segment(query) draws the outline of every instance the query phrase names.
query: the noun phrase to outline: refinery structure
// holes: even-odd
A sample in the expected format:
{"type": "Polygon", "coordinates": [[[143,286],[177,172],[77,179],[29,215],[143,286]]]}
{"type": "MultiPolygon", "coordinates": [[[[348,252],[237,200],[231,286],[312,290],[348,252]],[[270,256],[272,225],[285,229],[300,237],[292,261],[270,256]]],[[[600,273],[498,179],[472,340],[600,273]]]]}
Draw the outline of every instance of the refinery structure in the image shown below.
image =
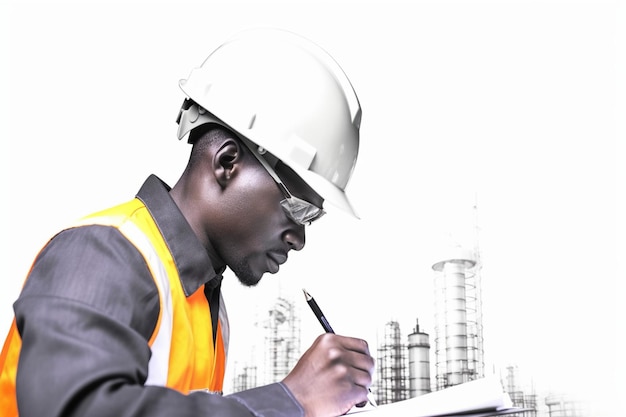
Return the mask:
{"type": "MultiPolygon", "coordinates": [[[[403,333],[398,322],[391,320],[386,323],[376,349],[377,367],[372,390],[379,404],[387,404],[419,396],[484,377],[485,371],[481,298],[481,261],[475,248],[469,251],[459,246],[454,246],[432,265],[435,313],[433,335],[420,328],[418,319],[408,336],[403,333]]],[[[300,322],[295,302],[280,295],[256,322],[258,346],[252,346],[253,356],[248,364],[236,365],[232,383],[232,391],[238,391],[282,380],[295,365],[301,354],[300,337],[300,322]]],[[[519,417],[588,417],[580,404],[562,395],[547,394],[540,402],[538,394],[522,385],[519,379],[519,370],[514,366],[506,366],[499,374],[504,390],[508,393],[514,405],[529,410],[512,415],[519,417]]]]}
{"type": "Polygon", "coordinates": [[[475,254],[455,245],[444,258],[433,265],[435,296],[435,350],[436,362],[435,389],[439,390],[483,377],[484,372],[481,292],[480,265],[475,254]]]}
{"type": "Polygon", "coordinates": [[[425,394],[484,377],[484,363],[481,298],[480,262],[474,251],[468,251],[457,245],[449,248],[441,259],[432,265],[434,283],[435,325],[433,337],[421,329],[417,320],[414,330],[405,338],[402,333],[398,322],[390,320],[385,327],[382,340],[377,350],[377,400],[382,404],[393,402],[425,394]],[[431,363],[431,355],[435,360],[431,363]],[[435,341],[431,347],[431,340],[435,341]]]}
{"type": "Polygon", "coordinates": [[[294,306],[294,301],[279,296],[268,310],[257,321],[255,325],[257,329],[256,340],[262,346],[256,346],[252,342],[250,363],[246,363],[235,369],[233,384],[233,391],[240,391],[282,380],[295,365],[301,353],[300,342],[300,322],[294,306]]]}
{"type": "MultiPolygon", "coordinates": [[[[405,336],[398,322],[391,320],[386,324],[377,349],[377,374],[374,391],[379,404],[385,404],[419,396],[473,380],[485,377],[481,288],[481,261],[477,246],[470,251],[456,244],[447,249],[441,258],[432,265],[435,311],[433,336],[421,328],[417,320],[412,332],[405,336]]],[[[549,394],[540,400],[533,387],[527,388],[520,380],[517,366],[508,365],[498,372],[504,391],[509,394],[513,406],[524,408],[523,412],[512,414],[518,417],[589,417],[581,403],[560,394],[549,394]]]]}
{"type": "MultiPolygon", "coordinates": [[[[382,331],[382,336],[377,342],[376,353],[377,367],[372,390],[379,404],[391,403],[415,397],[485,377],[485,367],[482,308],[481,271],[482,265],[477,242],[471,249],[458,245],[450,245],[441,254],[440,258],[433,260],[431,271],[434,291],[434,317],[427,318],[435,324],[431,331],[421,328],[417,317],[412,332],[405,336],[397,321],[389,320],[382,331]]],[[[232,387],[236,391],[281,380],[295,364],[300,355],[299,321],[293,301],[279,296],[274,305],[258,322],[257,326],[262,335],[262,355],[257,355],[254,366],[246,365],[236,370],[232,387]]],[[[550,394],[540,397],[531,385],[530,389],[521,383],[516,366],[508,366],[498,371],[503,388],[509,395],[514,405],[528,410],[512,415],[520,417],[588,417],[578,403],[569,400],[566,396],[550,394]]]]}

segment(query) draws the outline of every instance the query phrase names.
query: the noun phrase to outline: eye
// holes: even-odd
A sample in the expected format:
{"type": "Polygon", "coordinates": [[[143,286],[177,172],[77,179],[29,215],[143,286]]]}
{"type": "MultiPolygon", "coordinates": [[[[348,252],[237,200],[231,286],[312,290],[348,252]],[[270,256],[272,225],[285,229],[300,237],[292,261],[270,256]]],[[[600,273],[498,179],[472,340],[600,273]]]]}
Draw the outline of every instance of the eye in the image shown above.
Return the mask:
{"type": "Polygon", "coordinates": [[[324,199],[318,194],[299,176],[289,167],[280,161],[278,161],[275,170],[285,184],[291,194],[316,206],[321,208],[323,205],[324,199]]]}

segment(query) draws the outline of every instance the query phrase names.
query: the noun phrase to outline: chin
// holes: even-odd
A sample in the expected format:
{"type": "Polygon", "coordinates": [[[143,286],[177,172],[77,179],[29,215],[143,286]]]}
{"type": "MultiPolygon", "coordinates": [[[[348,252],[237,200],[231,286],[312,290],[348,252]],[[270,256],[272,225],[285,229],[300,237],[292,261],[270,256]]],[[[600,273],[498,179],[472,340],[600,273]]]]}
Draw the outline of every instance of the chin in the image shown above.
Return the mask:
{"type": "Polygon", "coordinates": [[[239,271],[232,269],[241,284],[247,287],[253,287],[257,285],[261,280],[264,274],[263,273],[259,274],[254,273],[248,269],[244,271],[241,270],[239,271]]]}
{"type": "Polygon", "coordinates": [[[250,280],[241,280],[240,278],[240,283],[247,287],[251,287],[250,288],[254,287],[258,285],[261,279],[260,278],[252,281],[250,280]]]}
{"type": "Polygon", "coordinates": [[[238,279],[241,284],[247,287],[253,287],[258,284],[265,273],[264,271],[259,271],[255,270],[251,267],[251,263],[246,259],[239,259],[237,262],[229,263],[228,266],[238,279]]]}

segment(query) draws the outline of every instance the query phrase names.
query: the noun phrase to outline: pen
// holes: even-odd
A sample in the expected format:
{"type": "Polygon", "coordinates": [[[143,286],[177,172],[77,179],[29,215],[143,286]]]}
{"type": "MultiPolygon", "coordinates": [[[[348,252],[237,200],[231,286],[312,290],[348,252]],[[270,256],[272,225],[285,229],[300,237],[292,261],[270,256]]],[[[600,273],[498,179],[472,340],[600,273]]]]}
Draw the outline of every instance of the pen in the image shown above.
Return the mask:
{"type": "MultiPolygon", "coordinates": [[[[335,333],[331,326],[313,297],[303,288],[304,295],[307,302],[310,307],[319,321],[326,333],[335,333]]],[[[371,405],[377,408],[377,404],[370,389],[368,387],[368,399],[371,405]]]]}
{"type": "Polygon", "coordinates": [[[307,302],[317,318],[322,326],[326,333],[335,333],[319,307],[314,298],[304,289],[303,290],[304,294],[307,302]]]}

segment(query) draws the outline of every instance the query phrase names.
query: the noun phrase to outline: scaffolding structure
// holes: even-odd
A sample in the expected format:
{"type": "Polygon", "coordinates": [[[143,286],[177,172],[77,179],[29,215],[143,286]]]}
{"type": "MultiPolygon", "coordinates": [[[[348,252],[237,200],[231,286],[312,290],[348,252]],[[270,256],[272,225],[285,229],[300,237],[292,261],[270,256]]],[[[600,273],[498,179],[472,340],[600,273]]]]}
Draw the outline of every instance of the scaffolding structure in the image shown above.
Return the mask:
{"type": "Polygon", "coordinates": [[[537,408],[536,395],[534,392],[526,393],[519,382],[518,368],[515,366],[508,366],[506,369],[506,381],[503,385],[505,390],[509,395],[513,406],[523,408],[526,410],[519,413],[515,413],[514,416],[519,417],[537,417],[537,408]]]}
{"type": "Polygon", "coordinates": [[[585,417],[589,415],[585,407],[583,402],[574,400],[563,394],[554,394],[546,397],[545,402],[549,409],[549,417],[585,417]]]}
{"type": "Polygon", "coordinates": [[[260,384],[267,384],[277,382],[283,379],[296,364],[300,354],[300,324],[293,302],[282,297],[278,297],[276,301],[268,311],[268,316],[263,320],[261,324],[264,329],[265,340],[264,359],[263,363],[264,369],[260,384]]]}
{"type": "Polygon", "coordinates": [[[257,367],[254,365],[250,366],[248,365],[244,365],[242,370],[235,369],[233,380],[233,392],[239,392],[245,390],[251,389],[258,386],[257,377],[257,367]]]}
{"type": "Polygon", "coordinates": [[[480,265],[473,251],[467,251],[458,245],[448,249],[445,258],[431,266],[435,273],[435,325],[436,389],[439,390],[483,377],[484,371],[480,274],[480,265]]]}
{"type": "Polygon", "coordinates": [[[402,338],[398,321],[390,321],[385,326],[383,341],[378,348],[378,367],[377,402],[380,404],[387,404],[407,399],[409,394],[406,382],[406,359],[407,346],[402,343],[402,338]]]}

